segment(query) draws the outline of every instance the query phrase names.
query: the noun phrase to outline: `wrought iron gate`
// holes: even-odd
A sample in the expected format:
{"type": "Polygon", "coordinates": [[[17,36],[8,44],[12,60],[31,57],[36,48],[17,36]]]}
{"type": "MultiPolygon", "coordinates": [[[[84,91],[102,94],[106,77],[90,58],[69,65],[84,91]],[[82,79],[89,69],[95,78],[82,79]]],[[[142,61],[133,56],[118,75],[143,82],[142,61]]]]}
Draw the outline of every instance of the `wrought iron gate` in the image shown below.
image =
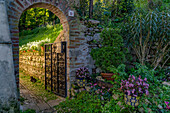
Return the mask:
{"type": "Polygon", "coordinates": [[[51,43],[45,44],[45,89],[51,91],[56,94],[60,96],[65,97],[67,96],[67,84],[66,75],[67,71],[66,67],[66,42],[59,42],[55,43],[51,43]]]}

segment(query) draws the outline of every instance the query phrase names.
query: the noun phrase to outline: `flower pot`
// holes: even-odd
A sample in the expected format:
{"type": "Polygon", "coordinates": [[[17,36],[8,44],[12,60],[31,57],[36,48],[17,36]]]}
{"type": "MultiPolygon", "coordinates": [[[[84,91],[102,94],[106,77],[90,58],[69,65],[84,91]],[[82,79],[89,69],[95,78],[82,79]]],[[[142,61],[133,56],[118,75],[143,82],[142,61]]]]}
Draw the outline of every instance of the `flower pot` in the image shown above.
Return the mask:
{"type": "Polygon", "coordinates": [[[41,51],[44,52],[44,48],[45,47],[41,46],[41,51]]]}
{"type": "Polygon", "coordinates": [[[114,81],[114,78],[110,78],[114,75],[116,74],[112,73],[101,73],[102,77],[105,79],[109,80],[114,81]]]}
{"type": "Polygon", "coordinates": [[[36,50],[33,50],[34,53],[36,50]]]}
{"type": "Polygon", "coordinates": [[[85,78],[76,78],[77,83],[79,87],[85,87],[87,82],[85,78]]]}
{"type": "Polygon", "coordinates": [[[139,105],[139,97],[137,96],[138,97],[132,96],[125,94],[124,97],[125,103],[127,104],[135,107],[139,105]]]}

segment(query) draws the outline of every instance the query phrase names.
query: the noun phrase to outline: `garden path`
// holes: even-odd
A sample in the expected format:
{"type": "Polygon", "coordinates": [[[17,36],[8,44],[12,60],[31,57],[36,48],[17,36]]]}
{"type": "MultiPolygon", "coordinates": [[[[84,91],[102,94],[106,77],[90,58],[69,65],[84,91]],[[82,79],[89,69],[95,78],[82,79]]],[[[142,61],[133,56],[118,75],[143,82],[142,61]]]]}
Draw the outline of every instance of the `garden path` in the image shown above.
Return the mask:
{"type": "Polygon", "coordinates": [[[56,113],[55,108],[54,110],[53,106],[57,105],[61,102],[65,100],[64,98],[60,97],[59,97],[55,100],[51,100],[47,102],[46,102],[34,94],[34,92],[30,90],[25,86],[23,85],[21,79],[20,82],[20,96],[24,98],[24,102],[22,104],[21,102],[20,109],[20,110],[24,111],[30,109],[32,109],[36,111],[36,113],[56,113]]]}

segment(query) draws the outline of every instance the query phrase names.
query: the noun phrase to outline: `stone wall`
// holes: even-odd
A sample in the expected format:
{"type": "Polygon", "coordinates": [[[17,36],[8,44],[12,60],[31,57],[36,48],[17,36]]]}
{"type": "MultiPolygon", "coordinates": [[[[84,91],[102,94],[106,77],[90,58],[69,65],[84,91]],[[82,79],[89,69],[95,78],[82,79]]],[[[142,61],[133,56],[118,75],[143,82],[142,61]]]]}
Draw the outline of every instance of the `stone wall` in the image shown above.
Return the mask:
{"type": "Polygon", "coordinates": [[[100,34],[103,29],[103,28],[98,26],[100,22],[96,20],[89,20],[87,21],[82,21],[82,26],[80,27],[84,30],[81,32],[84,32],[85,42],[87,43],[83,44],[86,46],[84,48],[80,49],[80,53],[83,52],[81,53],[86,53],[86,57],[83,58],[86,60],[86,65],[90,72],[90,74],[95,73],[100,73],[101,71],[100,69],[96,67],[94,63],[96,62],[92,59],[92,58],[90,54],[92,48],[96,48],[98,46],[91,42],[94,40],[99,41],[100,37],[100,34]],[[85,48],[87,49],[84,49],[85,48]]]}
{"type": "Polygon", "coordinates": [[[35,77],[39,79],[43,82],[44,82],[45,72],[45,63],[44,56],[42,53],[40,56],[39,52],[22,52],[21,54],[20,52],[19,58],[19,62],[20,60],[19,65],[21,71],[22,69],[22,71],[30,76],[31,76],[35,77]]]}

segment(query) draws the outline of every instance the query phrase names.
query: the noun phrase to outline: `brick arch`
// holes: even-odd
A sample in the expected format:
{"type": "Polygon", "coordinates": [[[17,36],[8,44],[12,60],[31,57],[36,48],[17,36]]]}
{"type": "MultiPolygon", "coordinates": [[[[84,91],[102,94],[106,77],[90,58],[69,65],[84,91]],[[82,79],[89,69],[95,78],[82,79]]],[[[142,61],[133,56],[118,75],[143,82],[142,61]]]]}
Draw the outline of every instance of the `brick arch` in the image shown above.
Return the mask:
{"type": "Polygon", "coordinates": [[[32,5],[25,9],[26,10],[31,9],[29,8],[34,8],[38,7],[47,9],[54,13],[60,20],[60,22],[63,26],[63,30],[65,39],[62,39],[62,41],[68,41],[69,39],[69,26],[67,18],[61,10],[62,9],[60,9],[57,7],[51,4],[43,3],[36,3],[32,5]]]}
{"type": "MultiPolygon", "coordinates": [[[[18,30],[19,20],[21,15],[24,11],[30,9],[28,8],[32,8],[39,7],[48,9],[58,16],[63,26],[64,35],[65,39],[62,39],[68,42],[67,43],[67,88],[68,90],[71,86],[70,85],[72,81],[71,77],[72,77],[76,74],[72,75],[71,76],[72,71],[75,71],[76,66],[79,67],[79,65],[83,65],[83,63],[78,63],[74,62],[75,56],[71,56],[71,52],[72,54],[74,51],[74,49],[78,49],[81,44],[79,43],[80,41],[78,40],[83,40],[85,39],[80,36],[81,33],[79,29],[80,22],[78,18],[77,19],[78,16],[76,12],[74,17],[70,17],[68,16],[68,12],[69,10],[73,10],[76,11],[68,4],[67,0],[11,0],[7,5],[8,20],[9,22],[10,34],[12,42],[13,48],[13,56],[15,73],[17,85],[19,85],[19,28],[18,30]]],[[[68,96],[69,95],[69,91],[67,91],[68,96]]]]}

